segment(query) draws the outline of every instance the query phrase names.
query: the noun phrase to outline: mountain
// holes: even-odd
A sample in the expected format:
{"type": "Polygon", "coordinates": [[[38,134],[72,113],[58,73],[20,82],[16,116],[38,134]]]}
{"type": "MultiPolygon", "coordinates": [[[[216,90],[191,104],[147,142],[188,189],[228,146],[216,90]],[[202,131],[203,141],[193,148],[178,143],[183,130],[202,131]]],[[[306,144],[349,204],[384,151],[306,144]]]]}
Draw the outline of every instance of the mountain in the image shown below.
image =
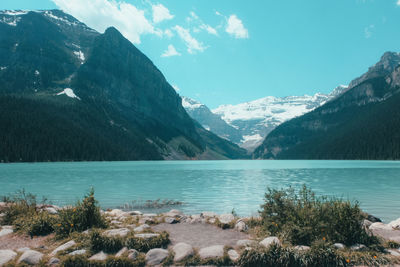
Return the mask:
{"type": "Polygon", "coordinates": [[[183,97],[183,105],[190,116],[212,132],[237,144],[251,152],[260,145],[268,133],[284,122],[293,118],[307,113],[340,95],[343,91],[347,89],[347,86],[340,85],[329,94],[322,94],[318,93],[313,96],[303,95],[305,96],[292,96],[280,98],[271,96],[263,98],[257,100],[236,105],[223,105],[211,111],[207,106],[187,97],[183,97]]]}
{"type": "Polygon", "coordinates": [[[190,116],[197,121],[206,129],[216,134],[221,137],[229,140],[234,143],[239,144],[242,140],[242,136],[237,128],[230,125],[222,119],[219,115],[215,114],[205,105],[193,99],[186,97],[182,97],[182,104],[185,109],[190,116]]]}
{"type": "Polygon", "coordinates": [[[275,158],[280,159],[377,159],[381,160],[392,159],[400,159],[400,93],[400,53],[387,52],[382,56],[381,60],[360,77],[352,81],[348,89],[341,95],[311,112],[282,124],[269,134],[261,146],[255,150],[253,157],[269,159],[275,158]]]}
{"type": "Polygon", "coordinates": [[[43,161],[88,160],[149,160],[172,159],[221,159],[246,157],[246,151],[226,140],[204,130],[197,122],[193,121],[182,106],[182,100],[153,63],[114,28],[108,28],[103,35],[91,29],[71,16],[58,10],[32,12],[14,11],[0,11],[0,140],[0,161],[43,161]]]}

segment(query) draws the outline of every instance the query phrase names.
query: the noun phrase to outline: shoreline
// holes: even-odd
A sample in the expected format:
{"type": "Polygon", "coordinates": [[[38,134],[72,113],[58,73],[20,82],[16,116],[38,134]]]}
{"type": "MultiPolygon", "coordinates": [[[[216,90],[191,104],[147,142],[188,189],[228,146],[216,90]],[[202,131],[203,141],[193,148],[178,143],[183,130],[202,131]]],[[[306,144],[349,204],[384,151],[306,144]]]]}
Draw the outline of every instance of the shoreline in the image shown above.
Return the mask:
{"type": "MultiPolygon", "coordinates": [[[[143,259],[146,266],[158,265],[169,261],[169,265],[175,265],[194,257],[201,263],[217,263],[226,259],[233,264],[247,251],[258,248],[268,249],[276,245],[283,246],[300,253],[307,253],[311,250],[310,246],[301,245],[291,246],[287,244],[277,236],[260,236],[251,228],[252,220],[258,220],[257,218],[239,217],[232,214],[220,214],[205,211],[199,214],[187,215],[175,209],[162,213],[144,213],[135,210],[125,211],[118,209],[99,211],[105,217],[109,224],[107,228],[101,231],[101,235],[108,238],[125,238],[131,235],[147,240],[158,238],[166,232],[168,237],[168,245],[150,249],[145,253],[123,247],[114,253],[104,252],[93,253],[80,245],[78,240],[71,237],[61,240],[56,240],[50,235],[44,238],[33,237],[30,241],[26,241],[23,234],[14,232],[14,226],[0,226],[0,255],[6,251],[11,255],[9,262],[24,262],[24,255],[35,255],[40,258],[38,262],[44,263],[48,266],[57,266],[66,257],[81,255],[92,262],[121,258],[134,260],[143,259]],[[29,247],[15,247],[23,244],[29,244],[29,247]]],[[[376,221],[363,220],[364,227],[385,240],[400,243],[400,218],[387,224],[379,222],[372,215],[369,219],[376,221]]],[[[355,244],[349,247],[337,243],[333,246],[338,250],[362,253],[366,247],[362,244],[355,244]]],[[[39,210],[55,215],[71,206],[61,207],[50,205],[38,205],[39,210]]],[[[400,261],[400,247],[397,249],[387,250],[387,254],[400,261]]],[[[93,230],[89,230],[80,234],[78,238],[87,238],[93,230]]],[[[0,203],[0,207],[8,204],[0,203]]]]}

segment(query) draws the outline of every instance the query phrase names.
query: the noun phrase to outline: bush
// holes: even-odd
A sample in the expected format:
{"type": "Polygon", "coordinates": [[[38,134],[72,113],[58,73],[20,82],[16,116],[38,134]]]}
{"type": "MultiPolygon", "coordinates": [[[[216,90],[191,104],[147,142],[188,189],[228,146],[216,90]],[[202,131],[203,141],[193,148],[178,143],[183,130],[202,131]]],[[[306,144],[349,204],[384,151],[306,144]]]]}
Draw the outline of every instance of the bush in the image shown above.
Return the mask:
{"type": "Polygon", "coordinates": [[[92,188],[89,193],[85,196],[82,202],[78,201],[75,207],[66,208],[60,211],[59,212],[59,219],[55,226],[56,233],[59,237],[63,237],[67,236],[72,232],[76,231],[81,232],[91,228],[106,228],[107,224],[106,219],[101,215],[97,200],[95,200],[94,195],[94,191],[92,188]]]}
{"type": "Polygon", "coordinates": [[[109,237],[101,235],[100,231],[96,230],[95,230],[90,233],[90,248],[93,253],[96,253],[102,251],[109,253],[113,253],[117,252],[124,247],[124,242],[125,242],[122,238],[118,237],[109,237]]]}
{"type": "Polygon", "coordinates": [[[1,219],[1,224],[6,225],[14,225],[16,220],[22,217],[29,215],[35,214],[37,213],[36,208],[37,201],[36,200],[36,196],[30,193],[26,193],[24,189],[20,190],[14,195],[10,197],[4,197],[3,199],[7,204],[3,211],[4,215],[1,219]]]}
{"type": "Polygon", "coordinates": [[[143,255],[140,255],[133,261],[123,257],[120,258],[110,257],[105,261],[90,261],[86,258],[83,256],[68,256],[63,259],[60,265],[62,267],[144,267],[145,265],[145,259],[143,255]]]}
{"type": "Polygon", "coordinates": [[[27,233],[31,236],[38,236],[47,235],[54,232],[54,224],[56,220],[54,216],[51,215],[47,212],[44,211],[36,213],[30,213],[18,218],[14,223],[16,230],[23,231],[27,233]]]}
{"type": "Polygon", "coordinates": [[[156,248],[166,247],[169,243],[169,234],[166,232],[161,232],[158,236],[150,238],[143,238],[135,237],[134,234],[131,234],[126,237],[111,237],[100,234],[102,233],[98,230],[95,230],[90,233],[90,250],[94,253],[101,251],[112,253],[117,252],[124,247],[131,249],[135,249],[140,252],[147,252],[151,249],[156,248]]]}
{"type": "Polygon", "coordinates": [[[284,248],[277,245],[273,245],[266,249],[259,249],[245,250],[242,254],[238,262],[238,266],[249,267],[292,267],[302,266],[307,267],[332,266],[346,266],[346,260],[335,252],[335,250],[328,248],[318,249],[314,249],[305,252],[296,250],[289,248],[284,248]]]}
{"type": "Polygon", "coordinates": [[[360,209],[358,203],[353,203],[339,199],[323,197],[316,197],[314,192],[313,192],[305,186],[297,193],[291,188],[284,190],[273,190],[269,189],[265,196],[265,201],[260,212],[264,229],[275,235],[280,235],[285,239],[293,244],[300,245],[309,245],[317,240],[326,240],[334,243],[338,242],[350,245],[357,243],[368,245],[378,244],[379,242],[377,238],[368,234],[362,226],[364,215],[360,209]]]}
{"type": "Polygon", "coordinates": [[[170,242],[169,238],[169,234],[164,231],[160,233],[159,232],[159,236],[150,238],[140,238],[133,236],[135,235],[129,236],[127,237],[126,242],[126,246],[130,249],[135,249],[140,252],[147,252],[152,249],[155,248],[165,248],[170,242]]]}

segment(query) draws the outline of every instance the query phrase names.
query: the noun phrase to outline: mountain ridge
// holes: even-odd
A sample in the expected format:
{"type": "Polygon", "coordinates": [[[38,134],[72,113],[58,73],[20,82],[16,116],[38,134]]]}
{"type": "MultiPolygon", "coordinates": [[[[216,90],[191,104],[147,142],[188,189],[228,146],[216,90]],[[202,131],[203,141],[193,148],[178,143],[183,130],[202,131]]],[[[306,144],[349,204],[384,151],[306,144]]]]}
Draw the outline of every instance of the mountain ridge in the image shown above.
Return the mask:
{"type": "Polygon", "coordinates": [[[11,127],[2,129],[0,136],[4,141],[0,147],[0,160],[7,161],[88,160],[195,159],[201,158],[218,159],[239,158],[246,157],[246,151],[229,142],[210,133],[206,133],[191,119],[182,106],[181,99],[153,62],[115,29],[111,27],[101,34],[91,29],[71,16],[58,10],[48,10],[32,12],[16,12],[6,11],[0,12],[0,81],[3,85],[0,89],[1,101],[8,104],[3,107],[0,122],[11,127]],[[22,135],[23,132],[31,132],[31,135],[22,135]]]}
{"type": "Polygon", "coordinates": [[[253,155],[254,158],[274,159],[400,159],[400,137],[397,130],[400,126],[400,112],[398,103],[400,96],[400,53],[388,52],[381,57],[379,62],[370,68],[366,73],[352,81],[349,88],[340,96],[311,112],[282,124],[269,134],[261,146],[256,149],[253,155]]]}

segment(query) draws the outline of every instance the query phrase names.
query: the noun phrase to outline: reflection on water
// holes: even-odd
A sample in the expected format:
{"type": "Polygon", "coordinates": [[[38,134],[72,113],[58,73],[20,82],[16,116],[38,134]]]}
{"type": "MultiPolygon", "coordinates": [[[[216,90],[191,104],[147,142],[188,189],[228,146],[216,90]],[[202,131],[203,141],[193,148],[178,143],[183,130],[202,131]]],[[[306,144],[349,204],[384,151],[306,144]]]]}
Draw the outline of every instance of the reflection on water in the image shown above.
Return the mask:
{"type": "Polygon", "coordinates": [[[365,210],[387,221],[400,217],[400,162],[358,161],[193,161],[180,162],[172,161],[170,162],[119,162],[4,164],[0,164],[0,195],[8,194],[22,188],[39,196],[45,196],[55,204],[70,204],[82,196],[91,186],[95,187],[97,197],[103,207],[115,207],[134,200],[172,199],[186,203],[179,208],[189,213],[196,213],[206,210],[218,212],[231,212],[233,208],[241,215],[251,215],[257,213],[267,187],[278,188],[292,186],[297,188],[305,184],[310,187],[319,194],[337,196],[352,200],[359,200],[365,210]]]}

